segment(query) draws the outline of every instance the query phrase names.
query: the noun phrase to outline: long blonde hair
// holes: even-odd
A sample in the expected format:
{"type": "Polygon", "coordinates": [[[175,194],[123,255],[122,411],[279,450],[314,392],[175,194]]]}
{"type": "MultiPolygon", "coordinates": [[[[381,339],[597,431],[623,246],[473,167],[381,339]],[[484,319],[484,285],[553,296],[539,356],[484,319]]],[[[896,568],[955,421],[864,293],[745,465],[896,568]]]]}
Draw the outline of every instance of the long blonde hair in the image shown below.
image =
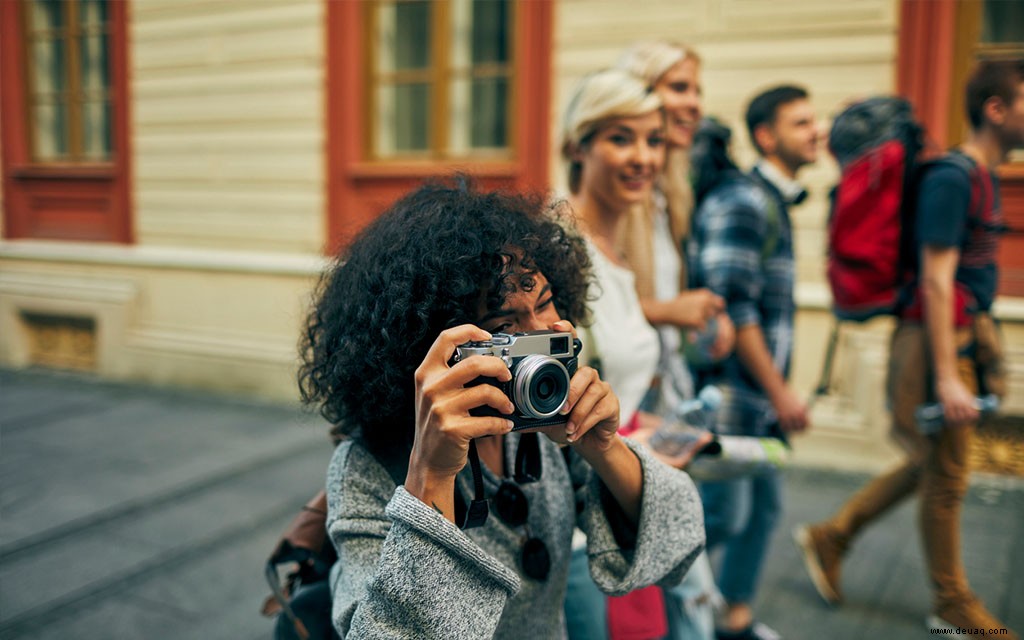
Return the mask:
{"type": "MultiPolygon", "coordinates": [[[[691,214],[694,204],[693,190],[689,178],[689,150],[676,148],[668,151],[664,170],[657,183],[657,187],[665,197],[673,243],[683,258],[680,289],[686,289],[687,276],[683,244],[689,235],[691,214]]],[[[655,206],[653,201],[632,207],[624,222],[619,238],[620,244],[618,248],[625,256],[636,276],[637,289],[641,298],[653,298],[655,293],[654,286],[653,244],[655,206]]],[[[616,66],[633,74],[652,90],[662,76],[678,62],[690,59],[699,64],[702,60],[693,49],[683,44],[665,41],[648,41],[635,44],[622,53],[616,66]]]]}
{"type": "Polygon", "coordinates": [[[582,165],[576,158],[577,152],[586,145],[594,134],[611,120],[645,115],[661,108],[662,102],[658,94],[650,90],[641,80],[622,69],[606,69],[586,75],[575,88],[564,115],[562,129],[562,154],[568,163],[568,184],[571,194],[579,193],[582,165]]]}

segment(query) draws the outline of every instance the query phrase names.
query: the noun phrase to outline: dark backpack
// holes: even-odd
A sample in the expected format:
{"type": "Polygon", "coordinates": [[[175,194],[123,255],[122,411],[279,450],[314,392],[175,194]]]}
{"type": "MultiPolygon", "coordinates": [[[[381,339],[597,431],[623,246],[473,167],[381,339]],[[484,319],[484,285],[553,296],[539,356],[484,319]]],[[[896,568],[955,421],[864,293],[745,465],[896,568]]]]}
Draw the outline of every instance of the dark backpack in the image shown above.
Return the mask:
{"type": "Polygon", "coordinates": [[[914,119],[912,107],[906,100],[895,97],[875,97],[851,105],[835,118],[829,137],[829,149],[840,164],[840,179],[833,192],[828,227],[828,278],[833,298],[833,312],[839,320],[863,321],[879,315],[894,314],[905,302],[913,277],[914,251],[913,222],[920,165],[917,159],[922,146],[922,126],[914,119]]]}
{"type": "Polygon", "coordinates": [[[338,638],[330,618],[331,598],[328,574],[337,557],[326,531],[327,505],[326,491],[321,490],[303,508],[288,526],[266,563],[264,573],[272,592],[265,600],[261,609],[263,615],[275,619],[274,640],[330,640],[338,638]],[[286,572],[282,579],[281,568],[286,572]]]}

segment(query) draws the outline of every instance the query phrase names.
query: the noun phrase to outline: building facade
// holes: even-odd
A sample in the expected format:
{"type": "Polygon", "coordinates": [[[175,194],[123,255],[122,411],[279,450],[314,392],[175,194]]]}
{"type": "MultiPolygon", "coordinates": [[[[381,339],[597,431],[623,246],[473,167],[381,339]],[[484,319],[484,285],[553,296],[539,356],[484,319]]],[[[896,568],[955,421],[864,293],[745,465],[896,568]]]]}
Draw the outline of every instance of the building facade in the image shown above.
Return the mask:
{"type": "MultiPolygon", "coordinates": [[[[705,110],[734,125],[737,157],[746,165],[755,157],[740,122],[748,96],[773,83],[796,82],[808,87],[823,125],[850,98],[897,91],[912,98],[937,145],[953,144],[964,136],[959,89],[973,59],[1022,52],[1024,16],[1011,15],[1016,4],[977,0],[857,0],[840,4],[823,0],[649,0],[640,4],[600,0],[332,0],[189,1],[22,0],[0,3],[0,80],[3,224],[0,245],[0,366],[40,365],[91,371],[103,377],[295,399],[296,347],[310,293],[328,257],[400,193],[428,176],[466,170],[489,186],[559,190],[565,185],[557,148],[558,121],[573,83],[585,73],[613,63],[621,49],[640,39],[667,38],[693,45],[702,55],[705,110]]],[[[842,330],[834,392],[814,405],[815,432],[799,441],[797,457],[810,464],[875,469],[892,459],[882,390],[889,324],[885,319],[842,330]]],[[[805,175],[812,197],[794,213],[798,259],[798,319],[794,384],[809,393],[815,387],[831,325],[824,266],[828,190],[838,175],[826,156],[805,175]]],[[[1024,235],[1012,232],[1004,244],[1004,274],[997,311],[1006,332],[1012,382],[1007,411],[1024,415],[1024,235]]],[[[1014,228],[1024,229],[1024,161],[1023,156],[1002,169],[1004,207],[1014,228]]]]}

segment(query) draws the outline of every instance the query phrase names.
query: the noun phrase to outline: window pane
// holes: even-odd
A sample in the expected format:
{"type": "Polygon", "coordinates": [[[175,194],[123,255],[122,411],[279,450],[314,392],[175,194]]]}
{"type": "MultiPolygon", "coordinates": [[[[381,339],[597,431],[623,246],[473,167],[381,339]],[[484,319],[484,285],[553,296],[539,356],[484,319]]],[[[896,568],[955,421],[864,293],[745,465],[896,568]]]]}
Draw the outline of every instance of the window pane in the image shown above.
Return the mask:
{"type": "Polygon", "coordinates": [[[65,63],[64,41],[59,39],[42,38],[34,42],[32,48],[32,86],[36,95],[52,95],[64,91],[67,86],[67,69],[65,63]]]}
{"type": "Polygon", "coordinates": [[[79,13],[79,21],[82,26],[102,26],[107,22],[108,8],[108,4],[106,0],[80,0],[79,13]]]}
{"type": "Polygon", "coordinates": [[[105,34],[82,37],[80,41],[80,86],[83,93],[90,98],[104,98],[110,85],[108,36],[105,34]]]}
{"type": "Polygon", "coordinates": [[[463,155],[474,149],[501,149],[507,147],[507,96],[508,79],[500,78],[466,79],[452,81],[449,96],[449,130],[448,151],[455,156],[463,155]]]}
{"type": "Polygon", "coordinates": [[[384,4],[379,7],[378,16],[378,72],[389,72],[397,70],[422,69],[430,67],[430,3],[422,1],[414,0],[384,4]]]}
{"type": "Polygon", "coordinates": [[[377,89],[377,125],[376,138],[378,155],[387,156],[398,152],[423,151],[428,149],[429,139],[428,133],[430,88],[426,83],[408,83],[382,86],[377,89]]]}
{"type": "Polygon", "coordinates": [[[502,78],[475,79],[472,83],[472,113],[471,146],[475,148],[499,148],[507,146],[507,78],[502,78]]]}
{"type": "Polygon", "coordinates": [[[474,64],[487,63],[502,63],[508,61],[508,42],[509,36],[508,9],[506,0],[474,0],[472,8],[472,60],[474,64]]]}
{"type": "Polygon", "coordinates": [[[67,155],[66,106],[61,103],[56,104],[41,104],[33,107],[33,123],[34,127],[33,136],[35,156],[37,160],[45,161],[59,159],[67,155]]]}
{"type": "Polygon", "coordinates": [[[60,0],[34,0],[31,4],[31,27],[33,31],[37,31],[54,30],[62,28],[64,24],[60,0]]]}
{"type": "Polygon", "coordinates": [[[1024,43],[1024,3],[1019,0],[1007,1],[987,0],[984,4],[984,13],[981,42],[989,44],[1024,43]]]}
{"type": "Polygon", "coordinates": [[[90,160],[101,160],[108,159],[112,148],[111,139],[111,113],[109,101],[96,101],[83,104],[83,155],[90,160]]]}
{"type": "Polygon", "coordinates": [[[460,78],[452,81],[449,86],[448,112],[447,116],[448,126],[448,152],[453,156],[465,156],[470,149],[470,142],[472,125],[471,112],[472,97],[471,84],[468,78],[460,78]]]}

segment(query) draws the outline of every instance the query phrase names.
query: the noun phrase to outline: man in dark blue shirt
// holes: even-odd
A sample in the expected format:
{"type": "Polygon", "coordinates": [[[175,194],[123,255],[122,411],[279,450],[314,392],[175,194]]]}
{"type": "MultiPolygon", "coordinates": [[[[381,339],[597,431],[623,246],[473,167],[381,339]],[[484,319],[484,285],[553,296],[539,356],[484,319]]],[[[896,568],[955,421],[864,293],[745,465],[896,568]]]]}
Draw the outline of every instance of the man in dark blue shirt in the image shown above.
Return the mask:
{"type": "Polygon", "coordinates": [[[920,528],[934,596],[933,614],[928,619],[929,627],[1018,638],[990,613],[969,588],[960,555],[959,515],[969,476],[969,451],[979,415],[976,396],[981,392],[1001,395],[1005,388],[999,335],[989,313],[997,289],[997,242],[1003,226],[995,167],[1005,161],[1010,150],[1024,144],[1024,61],[982,62],[974,71],[966,87],[966,104],[972,130],[966,143],[927,170],[919,188],[915,227],[919,252],[918,281],[912,301],[902,312],[891,343],[888,390],[893,412],[893,436],[908,454],[904,464],[876,479],[848,501],[831,520],[793,531],[816,589],[827,602],[839,603],[841,559],[858,531],[911,494],[920,491],[920,528]],[[946,425],[938,434],[924,436],[915,425],[914,410],[921,402],[940,401],[946,425]]]}

